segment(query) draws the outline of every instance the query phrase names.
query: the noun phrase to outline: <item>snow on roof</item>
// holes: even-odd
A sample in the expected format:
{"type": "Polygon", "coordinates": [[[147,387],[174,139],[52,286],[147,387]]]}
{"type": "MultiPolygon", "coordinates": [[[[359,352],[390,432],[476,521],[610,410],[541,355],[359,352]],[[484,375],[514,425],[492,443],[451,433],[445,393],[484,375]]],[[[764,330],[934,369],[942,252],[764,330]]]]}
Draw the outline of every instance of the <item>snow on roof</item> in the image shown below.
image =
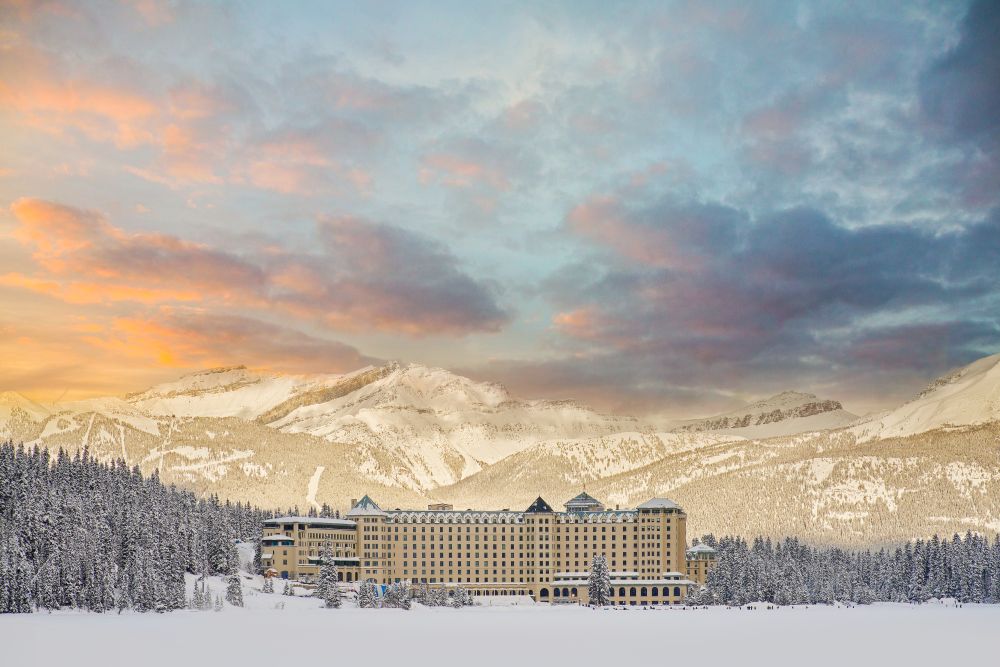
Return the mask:
{"type": "Polygon", "coordinates": [[[356,503],[347,513],[346,516],[386,516],[386,513],[366,494],[363,498],[356,503]]]}
{"type": "Polygon", "coordinates": [[[277,541],[283,541],[285,540],[290,541],[294,541],[294,538],[283,534],[275,535],[264,536],[261,540],[262,542],[277,541]]]}
{"type": "Polygon", "coordinates": [[[270,552],[268,553],[262,553],[261,556],[262,559],[273,559],[274,555],[274,554],[270,552]]]}
{"type": "Polygon", "coordinates": [[[702,543],[692,547],[688,549],[688,553],[716,553],[716,549],[706,544],[702,543]]]}
{"type": "Polygon", "coordinates": [[[266,520],[264,526],[269,526],[288,523],[296,523],[317,526],[352,528],[356,528],[356,522],[343,519],[319,517],[297,516],[284,516],[266,520]]]}
{"type": "Polygon", "coordinates": [[[637,509],[680,509],[678,505],[672,500],[665,498],[653,498],[638,506],[637,509]]]}

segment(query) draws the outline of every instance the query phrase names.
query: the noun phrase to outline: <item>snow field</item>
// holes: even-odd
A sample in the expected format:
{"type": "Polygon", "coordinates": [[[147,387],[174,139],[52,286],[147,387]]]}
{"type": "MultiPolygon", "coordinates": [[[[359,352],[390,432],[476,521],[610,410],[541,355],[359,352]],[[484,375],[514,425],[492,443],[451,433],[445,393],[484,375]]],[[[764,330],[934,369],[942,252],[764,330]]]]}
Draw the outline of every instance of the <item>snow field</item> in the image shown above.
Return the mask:
{"type": "Polygon", "coordinates": [[[970,661],[993,665],[997,654],[1000,605],[966,605],[961,608],[932,604],[918,606],[887,604],[851,608],[833,607],[734,609],[601,609],[539,605],[520,607],[426,608],[416,604],[412,610],[343,608],[338,610],[320,609],[319,600],[247,593],[247,607],[214,612],[183,611],[165,614],[96,614],[65,612],[0,616],[0,639],[4,665],[51,665],[172,667],[202,665],[251,666],[285,664],[459,665],[634,664],[846,665],[941,665],[970,661]],[[285,602],[285,609],[275,609],[271,603],[285,602]]]}

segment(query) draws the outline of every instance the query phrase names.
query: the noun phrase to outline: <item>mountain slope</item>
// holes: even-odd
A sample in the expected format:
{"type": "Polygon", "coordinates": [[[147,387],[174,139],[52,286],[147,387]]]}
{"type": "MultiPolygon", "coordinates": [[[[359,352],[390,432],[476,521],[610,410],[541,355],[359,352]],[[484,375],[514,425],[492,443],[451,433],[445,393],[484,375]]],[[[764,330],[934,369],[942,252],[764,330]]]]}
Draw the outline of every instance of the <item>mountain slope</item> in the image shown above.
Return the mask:
{"type": "Polygon", "coordinates": [[[707,418],[683,422],[672,429],[681,432],[715,431],[754,438],[764,438],[843,427],[857,420],[857,416],[844,410],[839,401],[823,400],[812,394],[793,392],[783,392],[772,397],[751,403],[741,408],[707,418]]]}
{"type": "Polygon", "coordinates": [[[602,415],[583,406],[567,401],[521,401],[512,397],[502,385],[476,382],[441,369],[420,366],[391,364],[370,375],[370,380],[346,392],[315,392],[318,402],[298,401],[271,414],[279,417],[269,425],[286,433],[307,433],[333,441],[357,443],[372,455],[389,453],[398,459],[401,470],[390,479],[379,479],[385,483],[395,483],[417,490],[426,490],[459,480],[543,439],[603,435],[636,427],[635,418],[602,415]]]}
{"type": "Polygon", "coordinates": [[[941,378],[909,404],[860,422],[834,402],[789,392],[710,419],[686,422],[673,432],[655,432],[632,418],[603,415],[568,401],[519,401],[500,385],[476,382],[441,369],[393,363],[340,375],[289,376],[237,367],[192,374],[124,398],[102,398],[43,406],[11,392],[0,396],[0,428],[3,436],[72,453],[85,449],[102,460],[120,459],[197,492],[274,507],[331,505],[345,510],[349,500],[369,492],[386,506],[419,506],[432,499],[481,508],[523,507],[540,494],[555,506],[585,489],[610,506],[631,506],[655,496],[671,496],[687,509],[692,532],[794,534],[816,541],[857,544],[897,541],[931,533],[970,529],[991,533],[1000,530],[1000,355],[994,355],[941,378]]]}
{"type": "Polygon", "coordinates": [[[742,440],[735,436],[707,433],[681,433],[626,432],[593,438],[543,441],[508,457],[479,473],[464,479],[453,485],[436,489],[431,492],[436,499],[458,505],[473,507],[526,507],[542,491],[554,502],[576,495],[585,486],[593,485],[601,479],[639,469],[678,452],[693,452],[719,443],[742,440]]]}
{"type": "Polygon", "coordinates": [[[852,428],[853,432],[863,439],[907,436],[940,428],[982,424],[1000,420],[1000,354],[995,354],[978,360],[938,379],[912,400],[893,410],[882,414],[852,428]]]}

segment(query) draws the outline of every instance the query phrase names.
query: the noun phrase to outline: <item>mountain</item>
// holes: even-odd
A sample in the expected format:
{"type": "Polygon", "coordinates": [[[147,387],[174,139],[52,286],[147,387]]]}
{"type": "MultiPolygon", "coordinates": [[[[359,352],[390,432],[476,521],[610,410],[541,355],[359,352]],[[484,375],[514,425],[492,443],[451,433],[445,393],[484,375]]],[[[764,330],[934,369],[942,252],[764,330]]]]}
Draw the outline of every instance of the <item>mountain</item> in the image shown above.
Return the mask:
{"type": "Polygon", "coordinates": [[[679,432],[696,432],[705,431],[722,432],[754,438],[764,438],[843,427],[857,420],[857,416],[844,410],[838,401],[820,399],[812,394],[788,391],[750,404],[741,408],[707,418],[682,422],[672,429],[679,432]]]}
{"type": "Polygon", "coordinates": [[[387,507],[419,506],[432,501],[489,509],[524,507],[540,493],[555,507],[584,488],[610,506],[630,506],[654,496],[670,496],[687,509],[691,533],[795,534],[814,541],[847,544],[887,543],[932,533],[970,530],[1000,532],[1000,356],[995,354],[940,378],[906,405],[860,420],[836,402],[790,391],[714,417],[683,422],[665,432],[627,416],[604,415],[572,401],[519,400],[500,385],[473,381],[440,368],[394,363],[344,374],[288,375],[236,367],[194,373],[132,395],[41,405],[11,391],[0,395],[0,436],[52,449],[86,450],[101,460],[119,460],[194,491],[274,507],[346,507],[350,499],[369,493],[387,507]]]}
{"type": "Polygon", "coordinates": [[[478,473],[449,486],[432,491],[437,500],[470,507],[526,507],[543,489],[546,496],[556,499],[571,497],[602,479],[636,470],[681,452],[691,452],[720,443],[743,440],[734,436],[710,433],[692,433],[637,432],[633,431],[591,438],[543,441],[508,457],[478,473]]]}
{"type": "Polygon", "coordinates": [[[6,396],[2,405],[9,405],[0,424],[8,437],[52,448],[63,447],[74,452],[86,446],[93,455],[107,459],[120,458],[149,470],[155,467],[164,479],[201,490],[276,504],[314,503],[317,497],[340,502],[377,488],[386,502],[398,497],[419,504],[422,492],[455,482],[540,441],[556,438],[594,437],[637,428],[635,418],[604,415],[570,401],[518,400],[500,385],[473,381],[442,369],[395,363],[338,375],[286,375],[234,367],[194,373],[123,398],[103,398],[41,406],[16,395],[6,396]]]}
{"type": "Polygon", "coordinates": [[[399,461],[401,470],[383,481],[423,490],[453,483],[535,443],[550,438],[604,435],[636,428],[635,418],[606,416],[569,401],[524,401],[513,398],[502,385],[476,382],[441,369],[422,366],[393,364],[355,375],[349,391],[318,391],[302,393],[258,418],[286,433],[308,433],[327,440],[356,443],[374,455],[388,453],[399,461]]]}
{"type": "Polygon", "coordinates": [[[898,437],[912,435],[940,428],[951,428],[990,423],[1000,420],[1000,354],[995,354],[978,360],[937,379],[912,400],[893,410],[877,415],[852,429],[861,439],[898,437]]]}
{"type": "Polygon", "coordinates": [[[49,416],[49,411],[41,405],[14,391],[0,392],[0,441],[10,439],[24,439],[25,435],[34,432],[36,424],[49,416]]]}

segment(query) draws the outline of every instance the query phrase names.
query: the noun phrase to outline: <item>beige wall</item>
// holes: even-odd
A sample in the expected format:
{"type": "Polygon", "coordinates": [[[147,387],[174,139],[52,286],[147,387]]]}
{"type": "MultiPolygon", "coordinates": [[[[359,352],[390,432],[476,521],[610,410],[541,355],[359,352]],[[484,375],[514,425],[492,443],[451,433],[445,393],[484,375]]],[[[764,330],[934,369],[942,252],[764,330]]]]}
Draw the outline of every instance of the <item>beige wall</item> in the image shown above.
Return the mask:
{"type": "Polygon", "coordinates": [[[318,556],[326,539],[336,546],[335,554],[359,558],[355,576],[385,584],[407,579],[415,584],[462,586],[478,594],[504,595],[529,594],[537,600],[564,601],[587,601],[587,577],[593,556],[604,554],[612,574],[614,602],[623,604],[680,603],[686,594],[686,515],[679,508],[582,513],[464,512],[444,511],[395,511],[351,518],[357,522],[356,530],[320,530],[296,524],[292,532],[279,527],[266,527],[264,534],[291,533],[297,544],[294,548],[276,547],[272,566],[292,578],[316,576],[319,567],[308,564],[308,556],[318,556]]]}

